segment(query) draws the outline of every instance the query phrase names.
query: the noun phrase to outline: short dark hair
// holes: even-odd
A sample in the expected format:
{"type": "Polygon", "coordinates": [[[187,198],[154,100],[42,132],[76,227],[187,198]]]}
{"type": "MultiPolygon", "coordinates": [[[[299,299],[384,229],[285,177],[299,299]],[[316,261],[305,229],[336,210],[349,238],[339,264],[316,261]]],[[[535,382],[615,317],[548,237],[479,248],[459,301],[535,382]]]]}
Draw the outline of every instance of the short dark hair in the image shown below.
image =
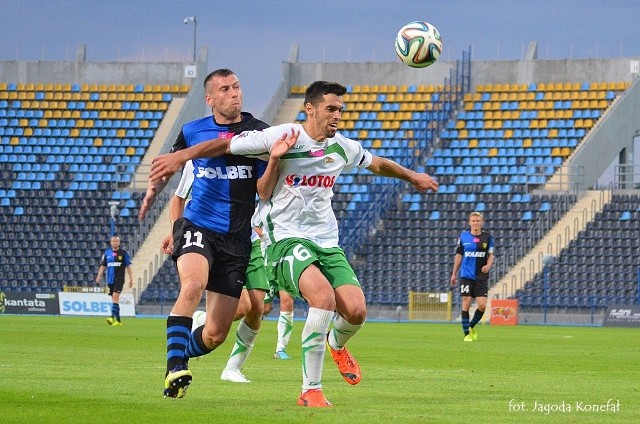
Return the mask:
{"type": "Polygon", "coordinates": [[[327,94],[334,94],[338,96],[341,96],[345,94],[347,90],[346,87],[336,82],[320,81],[316,81],[309,86],[306,90],[305,95],[304,104],[310,103],[315,107],[319,102],[323,100],[323,96],[327,94]]]}
{"type": "Polygon", "coordinates": [[[208,74],[204,80],[204,88],[206,92],[208,82],[213,78],[216,77],[226,77],[232,75],[236,74],[235,73],[229,69],[225,68],[222,68],[215,70],[208,74]]]}

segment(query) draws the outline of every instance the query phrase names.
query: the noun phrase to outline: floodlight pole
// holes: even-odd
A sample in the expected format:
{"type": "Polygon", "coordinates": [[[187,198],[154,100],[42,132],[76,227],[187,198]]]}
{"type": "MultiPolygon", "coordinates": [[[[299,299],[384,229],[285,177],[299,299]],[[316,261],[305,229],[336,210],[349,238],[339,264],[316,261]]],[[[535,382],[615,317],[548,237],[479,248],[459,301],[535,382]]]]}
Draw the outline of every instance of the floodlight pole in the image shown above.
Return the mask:
{"type": "Polygon", "coordinates": [[[196,60],[196,50],[197,28],[197,20],[195,14],[194,16],[190,16],[185,18],[183,22],[185,25],[191,22],[193,23],[193,61],[195,64],[196,60]]]}

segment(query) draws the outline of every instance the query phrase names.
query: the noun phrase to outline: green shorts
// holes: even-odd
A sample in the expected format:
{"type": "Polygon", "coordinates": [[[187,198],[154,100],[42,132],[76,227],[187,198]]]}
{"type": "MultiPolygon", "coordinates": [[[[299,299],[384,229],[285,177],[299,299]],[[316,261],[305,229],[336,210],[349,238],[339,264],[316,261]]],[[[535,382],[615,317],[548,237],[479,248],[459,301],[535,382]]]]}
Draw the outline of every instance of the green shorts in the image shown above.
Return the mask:
{"type": "Polygon", "coordinates": [[[299,238],[289,238],[276,242],[268,247],[266,253],[266,263],[268,279],[277,281],[279,289],[286,291],[295,298],[303,298],[299,289],[299,278],[303,271],[311,264],[315,264],[330,283],[334,289],[343,285],[356,285],[360,288],[360,284],[342,249],[338,247],[332,248],[322,248],[310,240],[299,238]]]}
{"type": "Polygon", "coordinates": [[[270,286],[267,277],[265,266],[264,258],[261,251],[260,240],[253,241],[249,263],[246,272],[246,280],[245,287],[248,289],[259,289],[267,292],[270,290],[270,286]]]}

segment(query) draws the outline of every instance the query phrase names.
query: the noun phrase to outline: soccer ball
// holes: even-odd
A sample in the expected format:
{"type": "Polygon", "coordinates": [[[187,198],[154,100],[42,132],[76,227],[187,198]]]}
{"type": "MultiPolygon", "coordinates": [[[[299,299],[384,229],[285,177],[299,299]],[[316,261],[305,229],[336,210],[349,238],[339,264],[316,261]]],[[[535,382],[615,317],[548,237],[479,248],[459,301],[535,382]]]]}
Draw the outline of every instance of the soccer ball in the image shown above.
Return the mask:
{"type": "Polygon", "coordinates": [[[396,38],[395,47],[396,53],[403,63],[411,67],[418,68],[423,68],[431,65],[438,59],[442,51],[442,41],[439,32],[434,26],[429,23],[421,21],[414,21],[402,27],[398,33],[396,38]]]}
{"type": "Polygon", "coordinates": [[[193,315],[192,317],[193,321],[192,326],[192,331],[201,326],[205,324],[206,318],[206,312],[201,310],[196,310],[193,315]]]}

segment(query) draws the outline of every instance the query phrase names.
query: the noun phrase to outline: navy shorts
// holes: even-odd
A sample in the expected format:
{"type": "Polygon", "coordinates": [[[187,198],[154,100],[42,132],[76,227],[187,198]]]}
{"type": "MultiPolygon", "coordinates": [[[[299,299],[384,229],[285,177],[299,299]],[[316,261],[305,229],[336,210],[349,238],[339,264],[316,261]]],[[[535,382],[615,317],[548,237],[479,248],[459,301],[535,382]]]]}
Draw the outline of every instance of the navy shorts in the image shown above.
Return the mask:
{"type": "Polygon", "coordinates": [[[246,272],[251,252],[251,242],[249,238],[243,239],[224,234],[214,232],[195,226],[187,218],[180,218],[174,222],[173,232],[174,246],[172,258],[176,261],[182,255],[188,253],[198,253],[205,257],[209,264],[209,272],[206,290],[234,297],[239,299],[246,280],[246,272]]]}
{"type": "Polygon", "coordinates": [[[470,296],[474,298],[481,297],[488,297],[488,280],[473,280],[464,278],[460,278],[460,292],[461,296],[470,296]]]}

